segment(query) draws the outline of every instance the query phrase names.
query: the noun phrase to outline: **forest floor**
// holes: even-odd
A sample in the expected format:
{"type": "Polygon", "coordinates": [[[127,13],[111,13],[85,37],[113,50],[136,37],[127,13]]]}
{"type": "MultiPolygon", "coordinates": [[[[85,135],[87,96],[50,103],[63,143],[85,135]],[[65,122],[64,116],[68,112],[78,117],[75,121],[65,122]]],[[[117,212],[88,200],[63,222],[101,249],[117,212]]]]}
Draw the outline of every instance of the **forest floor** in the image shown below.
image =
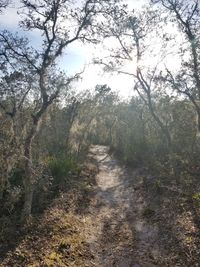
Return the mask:
{"type": "Polygon", "coordinates": [[[196,267],[200,266],[199,226],[196,219],[197,214],[192,212],[191,205],[187,195],[176,188],[158,184],[151,176],[147,177],[143,169],[130,170],[120,164],[116,158],[108,153],[108,147],[102,146],[92,146],[89,154],[81,173],[80,177],[70,189],[59,194],[40,217],[36,216],[24,227],[11,231],[8,226],[8,245],[7,249],[0,239],[0,267],[7,267],[55,267],[62,267],[66,266],[75,267],[161,267],[167,266],[196,267]]]}

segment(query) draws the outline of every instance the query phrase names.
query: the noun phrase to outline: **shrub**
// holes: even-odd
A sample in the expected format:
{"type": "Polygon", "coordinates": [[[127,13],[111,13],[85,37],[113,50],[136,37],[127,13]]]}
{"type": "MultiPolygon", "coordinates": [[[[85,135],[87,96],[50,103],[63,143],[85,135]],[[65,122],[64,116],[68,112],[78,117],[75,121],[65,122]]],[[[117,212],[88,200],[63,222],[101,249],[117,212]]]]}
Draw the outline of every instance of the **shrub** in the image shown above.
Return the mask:
{"type": "Polygon", "coordinates": [[[48,158],[47,163],[49,169],[53,178],[53,185],[58,185],[64,182],[69,182],[70,178],[72,174],[78,174],[79,169],[76,163],[73,159],[64,157],[65,156],[62,156],[57,158],[53,157],[48,158]]]}
{"type": "Polygon", "coordinates": [[[148,207],[144,208],[144,209],[142,213],[143,217],[148,218],[150,218],[154,216],[155,215],[155,211],[152,209],[148,207]]]}

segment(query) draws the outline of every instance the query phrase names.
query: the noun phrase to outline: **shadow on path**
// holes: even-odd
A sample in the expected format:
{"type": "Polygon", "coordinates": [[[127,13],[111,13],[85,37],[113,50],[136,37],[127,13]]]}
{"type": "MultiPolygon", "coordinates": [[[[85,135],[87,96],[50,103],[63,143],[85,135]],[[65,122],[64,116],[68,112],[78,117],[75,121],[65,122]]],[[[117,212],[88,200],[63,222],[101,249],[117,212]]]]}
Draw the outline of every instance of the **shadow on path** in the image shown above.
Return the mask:
{"type": "Polygon", "coordinates": [[[87,216],[88,224],[88,229],[86,229],[86,234],[89,238],[93,255],[96,255],[92,266],[105,267],[109,267],[113,266],[120,267],[153,267],[158,266],[156,263],[158,258],[161,257],[161,252],[157,242],[157,227],[148,223],[142,218],[142,212],[146,204],[142,195],[140,195],[140,191],[130,185],[131,181],[137,178],[130,174],[122,167],[118,163],[116,159],[108,155],[108,148],[104,146],[93,146],[91,149],[91,153],[99,163],[99,172],[96,178],[97,186],[96,191],[90,211],[90,215],[87,216]]]}

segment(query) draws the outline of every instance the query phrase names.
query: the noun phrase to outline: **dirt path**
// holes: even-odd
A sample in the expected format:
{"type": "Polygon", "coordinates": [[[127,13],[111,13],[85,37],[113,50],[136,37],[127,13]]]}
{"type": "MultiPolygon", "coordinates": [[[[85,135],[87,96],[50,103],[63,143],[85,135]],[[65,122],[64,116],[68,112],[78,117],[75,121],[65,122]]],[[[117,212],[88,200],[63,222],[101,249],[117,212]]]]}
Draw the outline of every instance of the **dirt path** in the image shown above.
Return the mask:
{"type": "Polygon", "coordinates": [[[0,267],[7,267],[105,267],[200,267],[199,260],[199,228],[196,223],[199,207],[192,213],[190,198],[187,198],[185,194],[177,194],[174,190],[174,183],[169,183],[158,186],[154,177],[150,175],[143,169],[138,169],[131,171],[121,166],[113,156],[109,156],[107,147],[101,146],[93,146],[80,174],[73,178],[73,183],[66,183],[65,189],[49,202],[41,216],[35,215],[24,227],[7,217],[1,217],[0,254],[0,267]]]}
{"type": "Polygon", "coordinates": [[[96,178],[97,182],[97,186],[89,214],[86,218],[86,224],[88,227],[86,230],[86,235],[90,244],[91,250],[94,256],[94,260],[86,265],[87,266],[109,267],[113,266],[120,267],[150,267],[159,266],[156,261],[161,257],[161,252],[157,243],[157,231],[156,227],[146,222],[143,218],[142,213],[145,207],[145,202],[140,193],[138,182],[134,181],[135,186],[130,186],[130,181],[133,185],[134,174],[130,175],[117,163],[116,159],[108,155],[108,148],[103,146],[93,146],[91,150],[91,156],[97,160],[99,165],[99,172],[96,178]]]}

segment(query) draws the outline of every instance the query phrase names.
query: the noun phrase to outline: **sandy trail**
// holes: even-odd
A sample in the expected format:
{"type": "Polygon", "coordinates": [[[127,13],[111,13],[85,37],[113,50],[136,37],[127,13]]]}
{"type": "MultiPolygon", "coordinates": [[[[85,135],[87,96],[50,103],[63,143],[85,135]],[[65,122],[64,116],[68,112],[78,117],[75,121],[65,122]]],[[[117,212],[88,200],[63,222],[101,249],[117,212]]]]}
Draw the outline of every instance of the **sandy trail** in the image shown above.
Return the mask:
{"type": "Polygon", "coordinates": [[[137,182],[134,179],[134,174],[129,174],[124,168],[120,166],[115,158],[108,155],[108,148],[104,146],[93,146],[90,151],[90,156],[96,159],[99,165],[99,172],[96,178],[97,186],[89,212],[85,218],[87,226],[86,234],[94,259],[84,266],[112,267],[110,266],[123,267],[153,267],[157,266],[157,260],[161,255],[157,242],[158,232],[156,227],[148,223],[143,219],[142,212],[145,206],[145,202],[140,193],[137,182]],[[130,183],[135,184],[135,186],[130,186],[130,183]]]}

